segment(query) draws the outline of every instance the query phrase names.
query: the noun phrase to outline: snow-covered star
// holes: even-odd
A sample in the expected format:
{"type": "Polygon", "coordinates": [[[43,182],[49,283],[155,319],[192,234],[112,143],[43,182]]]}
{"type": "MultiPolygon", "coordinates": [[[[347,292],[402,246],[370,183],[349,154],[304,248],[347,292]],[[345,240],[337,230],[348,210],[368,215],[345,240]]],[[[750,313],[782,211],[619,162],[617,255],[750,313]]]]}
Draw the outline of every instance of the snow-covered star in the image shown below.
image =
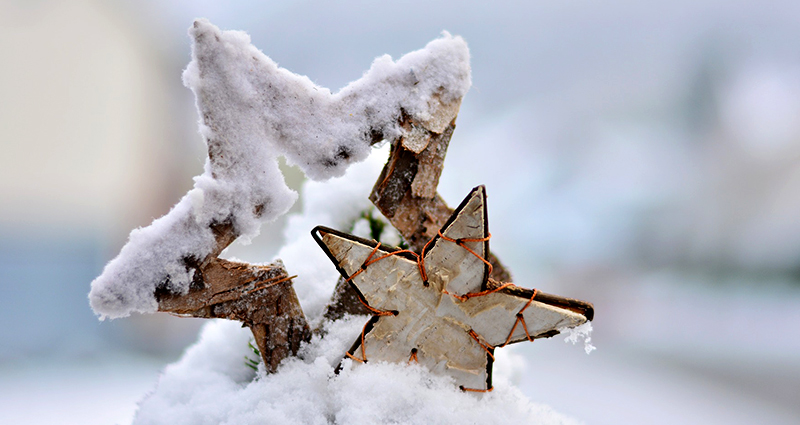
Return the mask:
{"type": "Polygon", "coordinates": [[[373,314],[347,355],[356,361],[419,362],[433,373],[451,376],[462,389],[477,391],[492,390],[491,373],[495,348],[516,342],[555,335],[561,330],[578,326],[593,318],[592,304],[545,294],[489,279],[491,266],[486,260],[489,250],[484,186],[474,188],[439,232],[420,254],[388,247],[325,227],[316,227],[311,233],[343,276],[357,291],[361,300],[373,314]]]}

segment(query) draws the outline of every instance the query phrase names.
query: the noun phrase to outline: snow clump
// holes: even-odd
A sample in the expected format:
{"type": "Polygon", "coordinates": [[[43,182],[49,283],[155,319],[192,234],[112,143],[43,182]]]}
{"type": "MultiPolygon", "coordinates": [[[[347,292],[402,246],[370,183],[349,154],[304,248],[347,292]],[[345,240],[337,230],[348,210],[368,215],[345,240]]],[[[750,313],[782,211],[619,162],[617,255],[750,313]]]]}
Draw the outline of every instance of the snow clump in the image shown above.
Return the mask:
{"type": "Polygon", "coordinates": [[[494,423],[577,424],[574,420],[555,412],[549,407],[531,402],[513,386],[497,386],[493,392],[480,395],[460,391],[448,377],[432,375],[420,366],[376,362],[354,368],[348,359],[339,374],[334,374],[334,367],[341,359],[341,354],[360,331],[367,317],[357,316],[339,320],[329,325],[330,333],[323,338],[316,336],[305,349],[305,359],[287,358],[276,373],[267,375],[261,369],[252,381],[254,372],[245,365],[249,332],[234,321],[213,320],[204,327],[199,343],[188,349],[181,361],[167,367],[153,393],[140,403],[133,425],[304,424],[410,424],[494,423]]]}
{"type": "Polygon", "coordinates": [[[574,345],[582,338],[584,342],[584,349],[587,355],[589,354],[597,348],[591,344],[591,333],[593,329],[592,326],[591,321],[587,321],[581,325],[573,328],[566,327],[558,331],[566,335],[565,342],[570,342],[574,345]]]}

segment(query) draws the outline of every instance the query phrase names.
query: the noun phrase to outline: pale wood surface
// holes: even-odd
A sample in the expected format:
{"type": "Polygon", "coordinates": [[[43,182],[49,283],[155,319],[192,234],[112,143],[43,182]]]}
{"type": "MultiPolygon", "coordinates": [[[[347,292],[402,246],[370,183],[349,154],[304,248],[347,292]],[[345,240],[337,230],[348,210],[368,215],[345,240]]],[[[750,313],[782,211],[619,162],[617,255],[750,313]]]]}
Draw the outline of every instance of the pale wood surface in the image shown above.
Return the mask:
{"type": "MultiPolygon", "coordinates": [[[[363,341],[359,337],[349,352],[355,358],[370,361],[408,362],[416,352],[416,360],[435,373],[449,375],[462,387],[481,390],[491,388],[491,366],[493,347],[540,337],[550,337],[563,328],[577,326],[587,321],[587,315],[564,308],[555,307],[531,298],[533,294],[521,288],[507,287],[502,290],[461,300],[445,291],[460,295],[479,292],[487,288],[488,266],[477,257],[455,242],[439,238],[428,249],[424,264],[427,281],[421,275],[418,261],[410,254],[395,254],[364,266],[368,259],[373,260],[392,252],[392,248],[375,248],[376,244],[340,232],[318,229],[319,238],[345,279],[349,279],[354,288],[367,304],[378,312],[392,312],[392,315],[374,316],[367,326],[363,341]],[[525,325],[518,323],[517,315],[521,312],[525,325]]],[[[468,238],[482,239],[487,233],[485,219],[485,191],[478,186],[465,200],[444,228],[443,234],[451,239],[468,238]]],[[[488,242],[463,242],[481,257],[488,252],[488,242]]]]}

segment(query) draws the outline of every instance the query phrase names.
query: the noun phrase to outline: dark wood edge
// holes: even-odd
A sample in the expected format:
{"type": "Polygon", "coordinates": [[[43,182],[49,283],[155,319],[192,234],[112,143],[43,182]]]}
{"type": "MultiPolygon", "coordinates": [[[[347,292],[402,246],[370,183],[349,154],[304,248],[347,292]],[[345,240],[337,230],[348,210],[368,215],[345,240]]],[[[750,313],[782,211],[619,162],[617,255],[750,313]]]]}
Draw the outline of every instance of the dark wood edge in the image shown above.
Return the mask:
{"type": "MultiPolygon", "coordinates": [[[[365,305],[369,305],[369,302],[357,286],[350,279],[350,275],[340,266],[339,262],[322,239],[325,234],[332,234],[345,239],[363,244],[374,248],[379,245],[377,241],[365,239],[333,229],[323,226],[316,226],[311,232],[312,236],[332,262],[339,273],[348,283],[352,289],[354,289],[360,301],[365,305]]],[[[399,248],[381,245],[378,249],[379,252],[390,253],[400,251],[404,251],[399,248]]],[[[402,252],[397,255],[412,261],[417,261],[414,256],[406,252],[402,252]]]]}
{"type": "Polygon", "coordinates": [[[495,347],[491,347],[488,351],[486,355],[487,364],[486,365],[486,388],[487,390],[492,388],[492,378],[494,358],[495,347]]]}
{"type": "MultiPolygon", "coordinates": [[[[583,315],[588,321],[592,321],[594,316],[594,309],[593,304],[583,301],[571,298],[563,297],[542,292],[538,290],[533,300],[551,306],[571,311],[583,315]]],[[[500,292],[526,299],[530,299],[533,294],[533,290],[513,285],[500,290],[500,292]]]]}
{"type": "MultiPolygon", "coordinates": [[[[366,324],[362,332],[365,336],[372,330],[375,325],[380,320],[381,316],[373,315],[366,324]]],[[[356,356],[355,353],[361,344],[361,334],[359,334],[355,341],[347,352],[351,355],[356,356]]],[[[335,369],[335,373],[338,374],[341,369],[343,361],[349,357],[346,354],[340,361],[335,369]]],[[[367,363],[367,361],[364,362],[367,363]]]]}
{"type": "MultiPolygon", "coordinates": [[[[365,239],[357,236],[324,226],[319,225],[312,229],[311,234],[314,239],[334,264],[344,278],[348,280],[349,276],[340,266],[337,259],[333,255],[325,243],[322,239],[325,234],[332,234],[336,236],[374,248],[378,245],[378,241],[365,239]]],[[[404,249],[388,245],[381,243],[377,251],[382,251],[385,253],[390,253],[400,251],[405,251],[404,249]]],[[[396,254],[412,261],[416,261],[416,257],[406,252],[396,254]]]]}

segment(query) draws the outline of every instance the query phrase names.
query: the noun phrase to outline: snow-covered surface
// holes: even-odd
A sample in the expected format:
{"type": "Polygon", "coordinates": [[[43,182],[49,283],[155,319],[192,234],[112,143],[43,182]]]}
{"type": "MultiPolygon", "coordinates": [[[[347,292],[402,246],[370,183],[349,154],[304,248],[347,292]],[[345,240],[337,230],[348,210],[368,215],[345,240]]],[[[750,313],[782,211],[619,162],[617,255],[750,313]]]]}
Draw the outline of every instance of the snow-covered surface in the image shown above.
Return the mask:
{"type": "MultiPolygon", "coordinates": [[[[396,64],[387,57],[379,58],[365,77],[334,95],[280,68],[250,45],[248,36],[238,32],[223,32],[199,19],[189,33],[194,37],[193,61],[184,73],[184,83],[196,93],[202,133],[210,149],[205,173],[195,179],[195,186],[172,211],[149,227],[132,232],[130,242],[94,283],[90,297],[94,311],[109,318],[156,310],[152,291],[166,273],[171,291],[186,292],[192,271],[181,262],[187,257],[202,258],[213,250],[214,239],[209,225],[231,221],[237,232],[249,237],[256,235],[261,219],[272,219],[285,212],[296,199],[280,178],[276,157],[280,153],[314,180],[341,175],[349,164],[368,157],[374,133],[392,140],[402,133],[397,124],[401,111],[438,130],[452,119],[431,112],[431,106],[458,104],[469,86],[469,56],[464,41],[446,34],[421,51],[407,55],[396,64]]],[[[199,342],[163,373],[155,390],[140,405],[135,424],[302,423],[445,423],[472,421],[532,422],[559,424],[573,422],[545,406],[534,404],[508,384],[489,394],[478,396],[458,390],[451,378],[431,375],[424,367],[376,362],[354,369],[348,360],[338,375],[333,371],[366,319],[362,317],[326,324],[326,338],[316,336],[297,358],[286,359],[278,373],[253,372],[246,365],[250,332],[234,322],[214,321],[206,325],[199,342]]],[[[335,270],[312,242],[308,231],[318,224],[352,228],[368,205],[363,204],[386,154],[377,160],[363,164],[369,178],[354,172],[328,183],[309,183],[304,193],[304,214],[289,223],[286,233],[287,246],[279,254],[292,272],[304,277],[295,281],[300,301],[315,324],[336,280],[335,270]]]]}
{"type": "Polygon", "coordinates": [[[285,213],[296,200],[297,194],[286,186],[278,166],[277,156],[285,156],[290,165],[298,165],[311,179],[320,180],[342,175],[349,165],[367,158],[376,134],[390,141],[402,133],[398,121],[403,112],[437,130],[453,119],[462,98],[470,86],[469,52],[463,39],[445,34],[422,49],[408,54],[395,62],[387,55],[377,58],[364,76],[335,93],[280,67],[251,44],[249,36],[240,31],[221,31],[206,20],[199,19],[189,31],[193,39],[192,60],[183,75],[184,84],[194,91],[200,119],[200,131],[210,150],[204,173],[195,178],[195,185],[168,214],[154,221],[150,226],[132,231],[128,242],[92,284],[89,303],[100,317],[124,317],[133,312],[150,313],[158,309],[154,294],[156,286],[164,283],[174,293],[186,293],[195,271],[187,263],[187,259],[202,260],[217,246],[210,225],[221,223],[231,223],[236,233],[245,241],[257,235],[262,221],[270,221],[285,213]]]}
{"type": "Polygon", "coordinates": [[[486,422],[560,424],[576,423],[544,406],[531,402],[514,387],[505,385],[488,395],[481,397],[459,391],[450,379],[431,375],[418,366],[377,363],[354,368],[349,360],[337,376],[332,369],[341,359],[341,354],[357,335],[366,317],[352,317],[329,326],[330,333],[323,339],[317,337],[303,350],[306,360],[290,359],[283,363],[278,373],[260,376],[251,382],[254,372],[245,365],[243,358],[247,353],[248,330],[228,321],[215,321],[206,326],[197,345],[189,349],[181,361],[168,367],[160,378],[155,392],[143,401],[134,424],[261,424],[270,423],[335,424],[393,423],[416,424],[480,423],[486,422]]]}

